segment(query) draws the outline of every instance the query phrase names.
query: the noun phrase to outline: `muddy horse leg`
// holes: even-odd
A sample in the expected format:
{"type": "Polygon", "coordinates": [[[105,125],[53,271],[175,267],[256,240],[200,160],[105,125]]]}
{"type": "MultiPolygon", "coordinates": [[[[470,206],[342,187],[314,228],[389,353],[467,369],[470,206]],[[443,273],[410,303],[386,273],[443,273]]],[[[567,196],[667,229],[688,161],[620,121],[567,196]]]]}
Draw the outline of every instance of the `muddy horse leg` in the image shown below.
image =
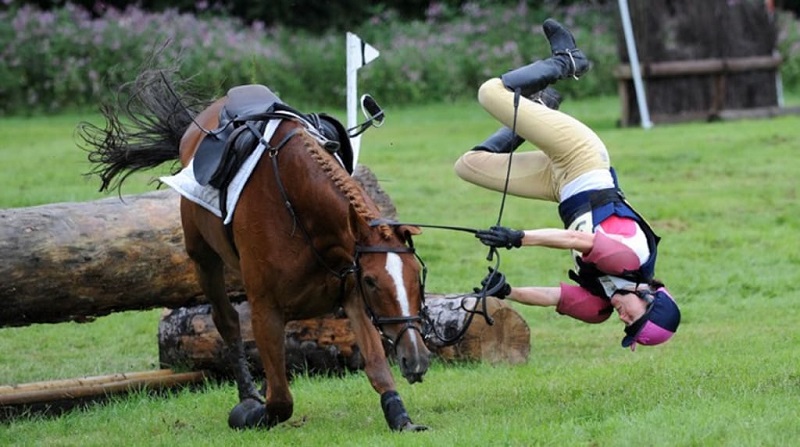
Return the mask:
{"type": "Polygon", "coordinates": [[[222,264],[220,263],[212,270],[208,270],[208,266],[202,266],[198,265],[197,270],[201,285],[212,307],[212,319],[226,346],[226,361],[232,368],[237,385],[239,400],[253,399],[260,400],[260,396],[251,375],[240,331],[239,314],[230,302],[225,292],[222,264]]]}
{"type": "Polygon", "coordinates": [[[279,310],[265,304],[266,300],[262,295],[247,293],[252,311],[252,321],[253,333],[263,365],[267,381],[266,404],[257,404],[252,401],[242,402],[231,412],[229,423],[236,422],[240,428],[264,427],[269,428],[290,418],[293,412],[293,400],[289,387],[285,364],[285,322],[279,310]]]}
{"type": "Polygon", "coordinates": [[[186,225],[184,229],[187,252],[194,263],[199,285],[212,307],[212,319],[226,346],[226,359],[231,366],[238,388],[238,396],[240,401],[253,399],[260,403],[260,397],[251,375],[245,352],[240,330],[239,315],[229,300],[225,291],[224,274],[224,265],[222,260],[191,226],[186,225]]]}
{"type": "Polygon", "coordinates": [[[380,336],[370,321],[360,300],[350,299],[344,306],[359,348],[365,361],[365,372],[372,386],[381,396],[381,406],[387,423],[392,431],[418,431],[427,430],[426,426],[414,424],[411,420],[399,395],[396,390],[396,386],[387,361],[380,336]]]}

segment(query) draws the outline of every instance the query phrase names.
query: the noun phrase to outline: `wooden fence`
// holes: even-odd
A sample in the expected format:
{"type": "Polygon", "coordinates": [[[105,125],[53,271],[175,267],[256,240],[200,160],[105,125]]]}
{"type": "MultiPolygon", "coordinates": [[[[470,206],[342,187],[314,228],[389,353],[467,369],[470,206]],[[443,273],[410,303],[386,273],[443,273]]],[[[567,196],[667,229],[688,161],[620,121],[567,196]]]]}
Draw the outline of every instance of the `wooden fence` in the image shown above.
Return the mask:
{"type": "MultiPolygon", "coordinates": [[[[705,0],[700,2],[691,0],[631,0],[629,4],[638,57],[651,121],[661,123],[684,121],[774,116],[798,111],[782,108],[780,102],[781,91],[779,73],[782,60],[776,51],[777,28],[764,2],[750,1],[705,0]]],[[[624,36],[620,30],[618,50],[621,63],[615,71],[621,105],[621,126],[640,125],[641,120],[624,36]]]]}

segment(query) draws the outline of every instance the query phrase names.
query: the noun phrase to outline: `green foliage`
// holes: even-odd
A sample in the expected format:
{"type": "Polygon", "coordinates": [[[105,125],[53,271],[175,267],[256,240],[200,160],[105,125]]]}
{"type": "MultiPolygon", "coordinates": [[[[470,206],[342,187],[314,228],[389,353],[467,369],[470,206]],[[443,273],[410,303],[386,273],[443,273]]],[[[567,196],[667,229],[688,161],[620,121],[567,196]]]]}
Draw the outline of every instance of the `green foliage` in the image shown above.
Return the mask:
{"type": "MultiPolygon", "coordinates": [[[[93,108],[99,103],[111,100],[121,84],[132,80],[144,65],[178,66],[183,77],[192,77],[197,88],[209,97],[223,94],[230,87],[246,83],[263,83],[274,89],[290,104],[310,104],[320,107],[343,107],[345,99],[345,34],[335,27],[318,26],[309,31],[300,31],[288,20],[266,26],[264,21],[246,21],[212,12],[226,5],[198,3],[209,9],[196,15],[181,11],[192,8],[152,11],[130,6],[123,10],[108,8],[100,17],[70,3],[45,11],[29,6],[16,6],[0,12],[0,102],[0,115],[22,114],[93,108]]],[[[421,17],[386,6],[369,6],[370,17],[348,27],[380,51],[381,58],[359,71],[359,86],[386,104],[404,105],[455,101],[474,98],[482,81],[550,54],[540,26],[545,17],[555,16],[573,31],[579,44],[593,62],[593,70],[579,82],[560,85],[566,95],[581,97],[609,95],[617,92],[613,71],[617,64],[618,13],[614,2],[529,2],[448,1],[430,3],[421,17]]],[[[800,38],[795,17],[780,13],[780,50],[785,62],[782,69],[786,89],[800,89],[800,38]]],[[[290,14],[282,9],[279,15],[303,20],[316,14],[295,4],[290,14]]],[[[264,2],[252,8],[286,8],[286,2],[264,2]]],[[[338,2],[320,2],[319,7],[339,8],[338,2]]]]}
{"type": "MultiPolygon", "coordinates": [[[[99,15],[110,8],[123,9],[135,5],[149,12],[161,12],[173,10],[208,17],[216,15],[224,15],[236,18],[248,24],[261,23],[271,27],[276,25],[318,34],[322,34],[330,31],[341,33],[365,21],[375,14],[385,10],[397,11],[404,20],[423,20],[429,14],[442,10],[457,10],[465,5],[494,5],[513,6],[521,0],[384,0],[367,2],[358,0],[340,0],[333,2],[326,0],[272,0],[265,2],[256,2],[241,0],[210,0],[206,1],[184,0],[109,0],[102,2],[94,0],[72,0],[71,3],[99,15]]],[[[60,7],[66,2],[58,0],[4,0],[5,4],[11,7],[18,7],[22,5],[32,5],[49,10],[60,7]]],[[[526,0],[527,5],[536,8],[543,8],[550,4],[568,5],[581,2],[574,0],[526,0]]],[[[607,3],[611,0],[594,0],[593,3],[607,3]]]]}
{"type": "MultiPolygon", "coordinates": [[[[292,383],[296,407],[294,417],[272,430],[239,432],[227,429],[226,418],[236,399],[235,385],[225,383],[159,397],[140,393],[54,418],[26,418],[2,423],[0,445],[326,445],[448,446],[452,445],[745,446],[794,446],[799,438],[800,342],[797,272],[800,264],[796,243],[800,220],[797,210],[800,134],[796,117],[731,122],[658,125],[649,130],[616,128],[618,99],[605,98],[577,101],[568,96],[562,109],[592,126],[606,143],[628,197],[663,237],[657,270],[681,304],[685,321],[672,341],[660,347],[639,347],[635,353],[620,348],[621,324],[615,321],[589,326],[545,309],[514,305],[531,327],[531,357],[523,366],[435,363],[422,384],[408,385],[394,369],[399,390],[414,421],[431,426],[428,432],[403,435],[388,433],[377,397],[361,372],[340,378],[299,377],[292,383]]],[[[386,125],[365,133],[360,160],[374,172],[397,207],[401,220],[486,228],[495,221],[501,196],[460,181],[451,170],[457,156],[496,129],[497,123],[473,100],[449,104],[431,104],[410,108],[388,107],[386,125]]],[[[158,363],[156,335],[160,310],[116,314],[89,324],[62,324],[0,329],[0,385],[5,384],[152,369],[158,363]]],[[[89,164],[75,147],[71,132],[80,120],[100,120],[96,115],[67,115],[52,118],[0,119],[0,208],[107,197],[96,192],[98,179],[83,179],[89,164]]],[[[429,267],[430,292],[469,291],[486,273],[485,249],[469,234],[427,229],[414,242],[429,267]]],[[[553,284],[565,280],[570,258],[560,250],[501,250],[502,269],[513,285],[553,284]]],[[[554,204],[512,198],[507,202],[503,223],[515,227],[559,226],[554,204]]],[[[146,174],[128,180],[123,191],[129,195],[151,189],[146,174]]]]}
{"type": "MultiPolygon", "coordinates": [[[[246,26],[236,19],[211,15],[198,17],[171,9],[157,14],[133,7],[123,10],[109,9],[99,18],[70,3],[46,12],[27,6],[0,12],[0,46],[5,64],[0,65],[0,114],[15,114],[91,107],[102,101],[109,101],[120,85],[131,80],[144,64],[178,65],[183,76],[192,77],[197,88],[211,96],[218,96],[234,85],[254,82],[268,84],[290,103],[342,107],[345,94],[345,53],[343,33],[336,31],[315,35],[278,25],[266,27],[260,21],[246,26]]],[[[548,14],[520,3],[514,6],[482,6],[478,3],[467,3],[461,9],[440,4],[429,9],[424,20],[405,21],[394,9],[382,10],[354,30],[382,52],[382,58],[361,71],[363,85],[383,102],[402,104],[448,101],[474,97],[481,81],[546,55],[550,52],[539,25],[548,14]]],[[[606,12],[583,7],[563,11],[565,24],[572,26],[582,46],[596,63],[593,75],[584,82],[567,87],[569,93],[582,96],[613,93],[615,87],[610,73],[614,58],[613,19],[606,12]]]]}

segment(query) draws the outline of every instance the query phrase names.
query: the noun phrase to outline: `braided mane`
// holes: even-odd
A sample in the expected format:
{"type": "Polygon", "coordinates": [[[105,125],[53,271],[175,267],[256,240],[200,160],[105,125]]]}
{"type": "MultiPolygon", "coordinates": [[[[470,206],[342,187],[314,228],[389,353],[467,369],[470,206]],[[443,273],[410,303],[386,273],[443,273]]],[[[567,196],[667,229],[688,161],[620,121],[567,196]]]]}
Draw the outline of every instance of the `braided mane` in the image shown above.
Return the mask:
{"type": "MultiPolygon", "coordinates": [[[[320,145],[310,136],[306,133],[303,133],[304,145],[313,159],[319,164],[322,169],[331,179],[338,188],[348,199],[358,214],[366,219],[368,222],[381,217],[367,204],[361,190],[354,181],[339,164],[332,161],[333,157],[323,151],[320,145]]],[[[392,237],[393,233],[392,227],[386,224],[381,224],[377,226],[383,239],[388,239],[392,237]]]]}

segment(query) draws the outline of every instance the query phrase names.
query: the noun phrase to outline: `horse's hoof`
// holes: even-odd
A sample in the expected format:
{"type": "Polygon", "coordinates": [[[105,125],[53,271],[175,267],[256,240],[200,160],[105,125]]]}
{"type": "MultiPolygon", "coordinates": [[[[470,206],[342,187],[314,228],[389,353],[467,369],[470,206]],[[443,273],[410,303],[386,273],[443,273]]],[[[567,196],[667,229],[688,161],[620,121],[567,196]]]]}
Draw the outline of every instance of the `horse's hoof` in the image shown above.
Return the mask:
{"type": "Polygon", "coordinates": [[[245,399],[237,404],[230,412],[228,422],[230,428],[237,429],[243,429],[259,427],[267,427],[266,408],[265,404],[255,399],[245,399]]]}
{"type": "Polygon", "coordinates": [[[418,425],[413,423],[409,421],[409,422],[405,423],[400,429],[401,432],[415,432],[424,431],[428,430],[428,427],[423,425],[418,425]]]}

